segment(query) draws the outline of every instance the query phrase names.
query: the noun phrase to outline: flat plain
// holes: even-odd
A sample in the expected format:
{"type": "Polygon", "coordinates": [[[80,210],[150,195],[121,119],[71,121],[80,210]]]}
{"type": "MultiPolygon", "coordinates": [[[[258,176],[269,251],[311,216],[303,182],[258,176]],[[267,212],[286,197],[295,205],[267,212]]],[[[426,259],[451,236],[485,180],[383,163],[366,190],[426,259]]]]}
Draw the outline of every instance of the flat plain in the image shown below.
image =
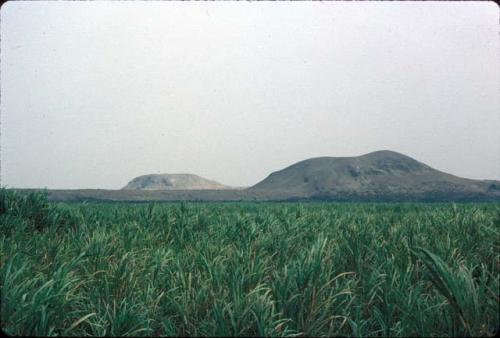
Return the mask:
{"type": "Polygon", "coordinates": [[[266,202],[156,203],[55,203],[38,193],[19,194],[2,188],[0,198],[0,223],[1,328],[8,335],[65,336],[443,336],[494,336],[499,327],[500,235],[500,203],[335,203],[331,202],[285,203],[266,202]]]}

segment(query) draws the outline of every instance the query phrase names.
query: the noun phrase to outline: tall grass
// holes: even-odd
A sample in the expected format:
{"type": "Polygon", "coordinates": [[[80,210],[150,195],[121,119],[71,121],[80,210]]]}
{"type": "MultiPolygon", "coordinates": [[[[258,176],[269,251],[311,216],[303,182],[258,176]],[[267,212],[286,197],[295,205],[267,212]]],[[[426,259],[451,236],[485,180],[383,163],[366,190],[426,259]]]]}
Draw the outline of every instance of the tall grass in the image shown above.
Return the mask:
{"type": "Polygon", "coordinates": [[[499,204],[435,204],[263,203],[71,204],[48,203],[44,196],[35,194],[19,195],[7,190],[0,190],[0,248],[1,328],[9,335],[66,336],[450,336],[493,336],[499,328],[500,208],[499,204]]]}

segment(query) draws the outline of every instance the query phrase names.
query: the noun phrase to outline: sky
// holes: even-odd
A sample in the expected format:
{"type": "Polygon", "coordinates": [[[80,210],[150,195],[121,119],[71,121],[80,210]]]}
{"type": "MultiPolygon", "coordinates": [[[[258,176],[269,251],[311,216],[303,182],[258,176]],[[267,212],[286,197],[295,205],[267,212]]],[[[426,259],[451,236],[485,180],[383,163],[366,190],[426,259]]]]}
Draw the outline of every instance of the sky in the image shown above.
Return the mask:
{"type": "Polygon", "coordinates": [[[499,7],[492,2],[201,2],[105,1],[99,2],[25,1],[4,3],[0,11],[0,134],[1,185],[6,187],[64,189],[90,188],[119,189],[135,176],[157,173],[192,173],[230,185],[249,186],[298,161],[319,156],[356,156],[382,149],[403,153],[442,171],[466,178],[500,180],[500,72],[499,7]]]}

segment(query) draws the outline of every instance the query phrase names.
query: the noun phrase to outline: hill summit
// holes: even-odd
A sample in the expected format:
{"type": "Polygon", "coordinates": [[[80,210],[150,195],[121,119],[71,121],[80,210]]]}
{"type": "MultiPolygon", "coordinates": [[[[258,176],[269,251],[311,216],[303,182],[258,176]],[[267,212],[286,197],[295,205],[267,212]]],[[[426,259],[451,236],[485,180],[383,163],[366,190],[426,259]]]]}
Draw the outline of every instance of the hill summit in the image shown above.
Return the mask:
{"type": "Polygon", "coordinates": [[[221,184],[215,181],[206,179],[197,175],[191,174],[151,174],[137,177],[131,180],[122,190],[208,190],[231,189],[231,187],[221,184]]]}
{"type": "Polygon", "coordinates": [[[361,156],[351,157],[320,157],[301,161],[283,169],[272,173],[267,178],[250,188],[249,191],[279,198],[288,198],[349,199],[353,197],[371,199],[371,197],[400,200],[419,198],[431,200],[475,196],[495,196],[500,199],[500,181],[476,180],[461,178],[434,169],[410,157],[393,151],[384,150],[369,153],[361,156]]]}

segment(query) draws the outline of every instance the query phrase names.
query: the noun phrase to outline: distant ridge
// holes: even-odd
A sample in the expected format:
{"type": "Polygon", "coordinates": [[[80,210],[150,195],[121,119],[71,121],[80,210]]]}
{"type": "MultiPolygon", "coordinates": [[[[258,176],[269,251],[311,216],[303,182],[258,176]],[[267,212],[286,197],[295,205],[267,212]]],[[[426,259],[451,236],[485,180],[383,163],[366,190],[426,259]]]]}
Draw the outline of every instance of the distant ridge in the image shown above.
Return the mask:
{"type": "MultiPolygon", "coordinates": [[[[53,201],[118,201],[133,202],[168,201],[315,201],[390,202],[440,202],[463,201],[476,202],[481,201],[500,202],[500,180],[477,180],[462,178],[437,170],[408,156],[390,150],[382,150],[359,156],[347,157],[320,157],[304,160],[272,173],[265,179],[250,188],[231,187],[191,174],[156,174],[136,177],[120,190],[85,189],[69,190],[47,190],[48,198],[53,201]]],[[[15,189],[27,192],[34,189],[15,189]]]]}
{"type": "Polygon", "coordinates": [[[197,175],[191,174],[151,174],[137,177],[130,181],[122,190],[210,190],[231,189],[231,187],[221,184],[215,181],[206,179],[197,175]]]}
{"type": "Polygon", "coordinates": [[[251,192],[272,195],[277,194],[291,198],[336,199],[355,197],[363,199],[368,197],[401,198],[418,199],[427,197],[446,200],[455,197],[479,196],[500,198],[500,181],[465,179],[436,170],[408,156],[390,150],[382,150],[355,157],[318,157],[298,162],[281,170],[274,172],[261,182],[247,189],[251,192]]]}

